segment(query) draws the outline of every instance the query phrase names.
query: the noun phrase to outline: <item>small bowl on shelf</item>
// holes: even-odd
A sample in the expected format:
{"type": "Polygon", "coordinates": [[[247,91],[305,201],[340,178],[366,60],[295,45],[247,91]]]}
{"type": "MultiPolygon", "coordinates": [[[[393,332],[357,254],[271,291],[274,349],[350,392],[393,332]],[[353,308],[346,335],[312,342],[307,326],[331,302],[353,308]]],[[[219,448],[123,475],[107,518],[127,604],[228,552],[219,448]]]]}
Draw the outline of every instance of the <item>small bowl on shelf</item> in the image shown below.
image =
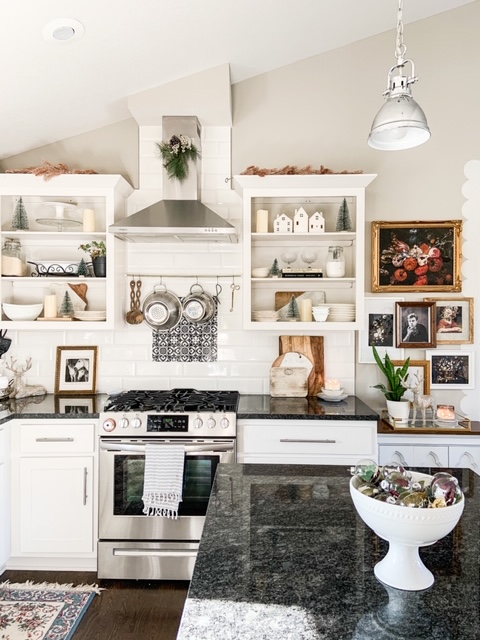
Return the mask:
{"type": "Polygon", "coordinates": [[[312,306],[312,313],[315,320],[315,321],[320,322],[324,322],[327,320],[329,313],[330,309],[328,305],[320,305],[316,306],[312,306]]]}
{"type": "Polygon", "coordinates": [[[266,267],[260,267],[256,268],[252,268],[252,277],[255,278],[266,278],[269,276],[270,272],[270,268],[266,267]]]}
{"type": "Polygon", "coordinates": [[[345,395],[345,391],[344,388],[336,389],[331,389],[323,388],[323,386],[321,391],[323,396],[329,398],[334,398],[332,399],[338,398],[341,396],[345,395]]]}
{"type": "Polygon", "coordinates": [[[278,311],[272,310],[266,310],[262,311],[252,311],[252,320],[259,322],[276,322],[278,318],[278,311]]]}
{"type": "Polygon", "coordinates": [[[4,314],[9,320],[16,321],[35,321],[40,314],[43,308],[43,303],[31,304],[26,304],[6,303],[5,301],[2,305],[4,314]]]}

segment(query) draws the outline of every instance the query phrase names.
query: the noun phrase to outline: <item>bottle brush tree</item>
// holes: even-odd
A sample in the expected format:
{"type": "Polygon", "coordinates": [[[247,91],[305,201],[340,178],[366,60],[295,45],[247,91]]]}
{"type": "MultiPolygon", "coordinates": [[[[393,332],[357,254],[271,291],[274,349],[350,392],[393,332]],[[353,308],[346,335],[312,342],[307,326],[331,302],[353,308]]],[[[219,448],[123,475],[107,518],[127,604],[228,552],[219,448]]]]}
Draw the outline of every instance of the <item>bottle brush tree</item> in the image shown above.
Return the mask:
{"type": "Polygon", "coordinates": [[[29,230],[29,223],[26,209],[25,208],[21,195],[15,206],[15,207],[12,219],[12,230],[29,230]]]}
{"type": "Polygon", "coordinates": [[[88,267],[84,259],[82,258],[79,263],[78,265],[78,269],[77,273],[79,277],[88,277],[90,274],[88,267]]]}
{"type": "Polygon", "coordinates": [[[344,198],[338,212],[336,222],[336,232],[347,231],[351,231],[353,227],[352,226],[349,210],[346,198],[344,198]]]}
{"type": "Polygon", "coordinates": [[[66,290],[59,312],[61,317],[62,316],[67,317],[72,317],[74,313],[74,308],[69,294],[66,290]]]}
{"type": "Polygon", "coordinates": [[[300,314],[298,304],[296,299],[294,295],[293,294],[287,308],[287,312],[286,315],[288,319],[293,320],[297,320],[300,318],[300,314]]]}
{"type": "Polygon", "coordinates": [[[278,260],[275,258],[271,268],[270,271],[270,276],[275,277],[279,277],[281,274],[281,270],[278,263],[278,260]]]}

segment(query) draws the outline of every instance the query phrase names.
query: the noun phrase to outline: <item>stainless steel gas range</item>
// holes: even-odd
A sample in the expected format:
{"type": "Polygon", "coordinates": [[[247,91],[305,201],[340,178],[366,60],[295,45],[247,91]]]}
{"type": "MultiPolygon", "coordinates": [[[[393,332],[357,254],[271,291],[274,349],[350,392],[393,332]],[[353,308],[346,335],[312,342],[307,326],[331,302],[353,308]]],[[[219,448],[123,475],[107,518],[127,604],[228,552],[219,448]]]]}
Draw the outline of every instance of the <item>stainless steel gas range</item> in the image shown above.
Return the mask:
{"type": "Polygon", "coordinates": [[[99,510],[98,578],[113,578],[189,580],[192,575],[212,485],[217,465],[222,462],[234,462],[236,457],[236,414],[240,394],[232,391],[199,391],[192,389],[175,389],[170,391],[130,391],[110,396],[100,417],[99,510]],[[153,443],[165,446],[182,443],[185,449],[183,492],[177,519],[144,515],[142,498],[146,443],[153,443]]]}

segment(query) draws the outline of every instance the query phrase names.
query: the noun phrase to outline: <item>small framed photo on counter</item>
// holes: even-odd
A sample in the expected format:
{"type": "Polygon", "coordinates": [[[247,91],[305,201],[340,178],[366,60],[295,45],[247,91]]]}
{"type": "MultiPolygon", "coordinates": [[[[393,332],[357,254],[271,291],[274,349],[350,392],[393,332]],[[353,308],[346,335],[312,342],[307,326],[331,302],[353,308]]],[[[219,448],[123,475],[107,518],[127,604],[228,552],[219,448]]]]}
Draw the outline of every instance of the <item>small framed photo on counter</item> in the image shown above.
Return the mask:
{"type": "Polygon", "coordinates": [[[418,302],[406,301],[396,303],[396,346],[408,348],[428,348],[436,346],[435,309],[435,302],[430,301],[418,302]]]}
{"type": "Polygon", "coordinates": [[[474,354],[473,350],[443,351],[438,349],[426,352],[426,358],[431,362],[431,389],[474,389],[474,354]]]}
{"type": "Polygon", "coordinates": [[[98,347],[94,346],[71,346],[66,347],[57,347],[55,387],[55,394],[62,395],[83,395],[94,394],[96,390],[97,364],[97,355],[98,347]]]}
{"type": "Polygon", "coordinates": [[[474,299],[471,297],[463,297],[461,298],[424,298],[424,301],[434,301],[436,304],[436,338],[437,344],[474,344],[474,299]]]}

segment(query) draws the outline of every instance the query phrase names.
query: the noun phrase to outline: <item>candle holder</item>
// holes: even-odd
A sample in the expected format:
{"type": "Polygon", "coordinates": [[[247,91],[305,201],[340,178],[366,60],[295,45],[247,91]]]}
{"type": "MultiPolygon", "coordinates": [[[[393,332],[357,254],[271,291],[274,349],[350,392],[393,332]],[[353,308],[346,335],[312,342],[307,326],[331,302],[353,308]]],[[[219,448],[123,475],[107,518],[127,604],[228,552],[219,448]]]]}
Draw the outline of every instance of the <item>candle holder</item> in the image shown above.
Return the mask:
{"type": "Polygon", "coordinates": [[[449,420],[454,421],[456,420],[455,409],[453,405],[446,405],[442,404],[437,406],[436,417],[440,420],[445,421],[449,420]]]}

